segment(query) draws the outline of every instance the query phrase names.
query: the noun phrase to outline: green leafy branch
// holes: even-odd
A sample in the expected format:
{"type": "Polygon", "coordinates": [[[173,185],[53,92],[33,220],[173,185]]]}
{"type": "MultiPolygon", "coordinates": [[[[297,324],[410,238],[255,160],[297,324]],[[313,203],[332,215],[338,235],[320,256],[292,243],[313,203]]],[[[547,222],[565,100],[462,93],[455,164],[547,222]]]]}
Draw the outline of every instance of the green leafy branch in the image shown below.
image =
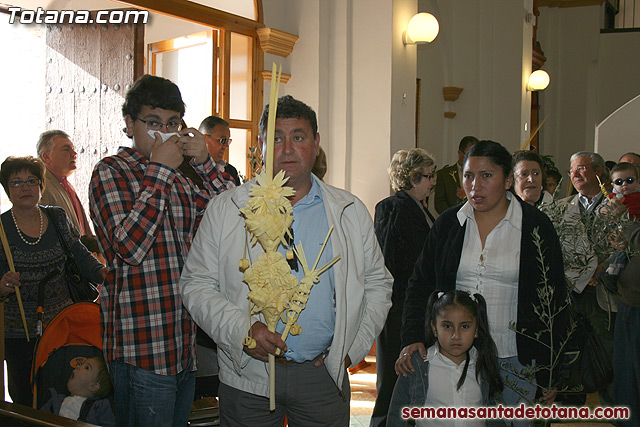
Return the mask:
{"type": "MultiPolygon", "coordinates": [[[[635,222],[635,218],[630,218],[627,211],[622,214],[601,210],[597,215],[587,212],[568,212],[570,204],[555,202],[550,204],[540,206],[540,210],[544,212],[551,220],[554,226],[562,248],[564,266],[568,281],[573,286],[575,277],[579,277],[586,273],[590,265],[594,259],[599,263],[603,262],[611,256],[616,249],[613,242],[623,241],[621,231],[629,225],[635,222]]],[[[631,256],[637,253],[637,250],[627,249],[627,254],[631,256]]]]}
{"type": "MultiPolygon", "coordinates": [[[[548,372],[548,381],[546,385],[546,390],[557,389],[559,393],[566,392],[574,392],[579,390],[561,384],[554,376],[563,360],[563,352],[576,328],[575,322],[571,321],[567,332],[559,339],[554,335],[560,332],[556,324],[558,316],[569,307],[570,302],[568,296],[558,308],[553,299],[555,288],[549,282],[549,267],[545,262],[544,251],[542,245],[543,241],[539,234],[537,226],[532,233],[533,240],[537,253],[536,257],[541,273],[540,287],[536,289],[538,301],[533,303],[533,309],[543,326],[538,332],[530,332],[525,329],[517,329],[516,324],[511,322],[510,329],[521,335],[534,340],[549,352],[549,364],[538,363],[534,366],[527,365],[522,369],[516,369],[508,364],[503,364],[503,368],[507,370],[516,377],[532,382],[538,372],[544,371],[548,372]]],[[[524,399],[528,401],[525,391],[516,385],[514,381],[506,380],[505,385],[513,390],[524,399]]]]}
{"type": "Polygon", "coordinates": [[[259,146],[250,146],[246,155],[247,159],[249,159],[249,163],[250,171],[247,171],[247,175],[239,174],[239,179],[240,177],[242,183],[245,183],[262,172],[262,160],[261,151],[259,146]]]}

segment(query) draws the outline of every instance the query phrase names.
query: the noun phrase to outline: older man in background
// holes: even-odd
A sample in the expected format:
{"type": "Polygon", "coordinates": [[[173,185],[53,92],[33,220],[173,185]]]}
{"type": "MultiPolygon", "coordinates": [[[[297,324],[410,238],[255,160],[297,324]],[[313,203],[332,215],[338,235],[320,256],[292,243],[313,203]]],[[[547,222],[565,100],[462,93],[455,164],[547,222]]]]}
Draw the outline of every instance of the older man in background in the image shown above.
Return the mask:
{"type": "Polygon", "coordinates": [[[199,131],[204,135],[207,146],[207,150],[212,157],[218,169],[227,173],[233,177],[236,185],[241,185],[240,180],[236,168],[224,160],[224,156],[231,143],[229,123],[221,118],[214,116],[209,116],[202,121],[199,127],[199,131]]]}
{"type": "MultiPolygon", "coordinates": [[[[598,258],[589,245],[583,243],[589,241],[587,225],[589,216],[598,215],[604,199],[599,180],[603,181],[606,172],[604,159],[597,153],[582,151],[573,154],[570,159],[570,175],[571,181],[578,194],[563,199],[559,202],[566,205],[565,217],[568,224],[574,224],[572,231],[576,237],[563,242],[563,251],[567,251],[572,255],[588,260],[588,265],[576,271],[569,266],[565,265],[565,273],[570,282],[574,310],[585,317],[592,325],[596,334],[600,339],[610,358],[613,351],[613,337],[615,313],[617,309],[615,305],[613,295],[607,298],[606,291],[596,278],[598,273],[604,269],[601,265],[607,260],[598,258]]],[[[611,385],[598,390],[602,404],[613,404],[613,399],[611,385]]],[[[603,363],[612,363],[610,359],[603,363]]]]}
{"type": "Polygon", "coordinates": [[[639,168],[640,168],[640,154],[633,152],[629,152],[622,155],[619,160],[618,163],[625,162],[633,164],[639,168]]]}
{"type": "Polygon", "coordinates": [[[42,132],[37,143],[37,153],[46,166],[46,185],[41,197],[41,204],[62,207],[66,212],[73,225],[77,228],[82,236],[87,235],[93,236],[93,232],[83,207],[75,191],[68,178],[77,168],[77,152],[68,134],[61,130],[51,130],[42,132]]]}

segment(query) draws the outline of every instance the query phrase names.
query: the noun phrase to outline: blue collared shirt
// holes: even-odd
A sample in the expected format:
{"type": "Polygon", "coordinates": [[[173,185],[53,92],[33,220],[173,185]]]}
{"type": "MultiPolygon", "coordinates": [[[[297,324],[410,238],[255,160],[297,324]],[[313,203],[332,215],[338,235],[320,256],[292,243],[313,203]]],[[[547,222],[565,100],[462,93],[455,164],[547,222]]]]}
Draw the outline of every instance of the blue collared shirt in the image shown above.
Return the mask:
{"type": "MultiPolygon", "coordinates": [[[[300,314],[298,322],[302,329],[301,335],[289,335],[286,339],[288,350],[284,355],[288,359],[300,363],[314,359],[329,347],[333,337],[335,322],[335,291],[333,269],[331,268],[319,276],[320,281],[312,287],[306,307],[300,314]]],[[[312,185],[310,191],[293,206],[294,220],[292,227],[294,238],[294,244],[298,247],[302,243],[309,268],[312,268],[328,232],[329,228],[320,186],[316,183],[316,179],[312,174],[312,185]]],[[[316,268],[322,267],[333,258],[331,243],[329,239],[316,268]]],[[[299,281],[304,277],[302,266],[298,260],[298,272],[292,271],[299,281]]],[[[280,319],[276,332],[282,333],[285,326],[280,319]]],[[[287,249],[280,246],[278,250],[284,254],[287,249]]]]}

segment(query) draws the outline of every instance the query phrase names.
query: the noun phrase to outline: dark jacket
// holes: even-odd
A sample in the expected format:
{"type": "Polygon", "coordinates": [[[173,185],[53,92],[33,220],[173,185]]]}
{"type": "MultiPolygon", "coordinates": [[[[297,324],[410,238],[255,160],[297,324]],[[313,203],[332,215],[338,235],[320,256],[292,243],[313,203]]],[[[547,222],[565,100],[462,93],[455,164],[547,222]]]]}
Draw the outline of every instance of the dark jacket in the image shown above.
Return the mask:
{"type": "MultiPolygon", "coordinates": [[[[426,241],[421,255],[416,264],[413,274],[408,283],[403,316],[402,336],[403,346],[414,343],[425,341],[425,317],[428,297],[434,290],[451,291],[456,289],[456,277],[462,251],[466,225],[461,226],[456,215],[462,206],[456,206],[445,211],[436,221],[426,241]]],[[[567,288],[564,275],[561,248],[554,228],[548,216],[514,196],[512,202],[520,202],[523,216],[518,291],[518,305],[516,327],[519,331],[525,330],[529,333],[535,333],[543,328],[542,322],[534,311],[533,304],[538,302],[537,289],[542,286],[542,274],[538,260],[538,252],[532,237],[533,230],[537,228],[540,235],[549,284],[554,287],[553,304],[557,307],[563,306],[567,296],[567,288]]],[[[518,359],[522,365],[530,364],[532,359],[536,359],[538,364],[549,364],[549,353],[545,347],[521,334],[516,334],[518,359]]],[[[555,319],[554,342],[565,334],[568,327],[568,313],[566,309],[555,319]]],[[[538,384],[544,384],[545,376],[538,376],[538,384]]],[[[544,333],[540,338],[545,339],[544,333]]]]}
{"type": "MultiPolygon", "coordinates": [[[[92,424],[105,427],[115,426],[115,418],[109,399],[87,398],[82,405],[79,420],[92,424]],[[85,416],[82,415],[86,412],[85,416]]],[[[44,404],[40,409],[43,411],[55,414],[59,414],[63,401],[67,396],[56,391],[55,388],[50,388],[51,399],[44,404]]]]}
{"type": "MultiPolygon", "coordinates": [[[[184,155],[183,161],[177,169],[184,175],[190,179],[200,189],[204,188],[202,178],[193,168],[190,163],[190,157],[184,155]]],[[[236,168],[227,162],[223,171],[231,176],[236,186],[240,186],[241,182],[236,168]]]]}
{"type": "MultiPolygon", "coordinates": [[[[423,407],[425,403],[429,386],[429,362],[422,359],[418,352],[414,352],[411,357],[411,362],[414,367],[415,371],[408,374],[406,377],[402,375],[398,376],[391,401],[387,418],[387,427],[399,427],[407,425],[414,425],[411,421],[402,419],[402,407],[423,407]]],[[[482,406],[489,406],[489,384],[481,376],[480,381],[480,387],[482,395],[482,406]]]]}
{"type": "Polygon", "coordinates": [[[640,254],[637,252],[640,248],[640,223],[633,223],[625,228],[623,233],[628,242],[628,248],[632,250],[635,254],[630,259],[626,267],[620,273],[618,279],[618,290],[621,300],[627,305],[634,307],[640,307],[640,254]]]}
{"type": "MultiPolygon", "coordinates": [[[[381,201],[376,205],[374,223],[375,232],[385,260],[385,265],[394,278],[391,312],[402,311],[403,304],[408,280],[413,271],[414,265],[424,245],[425,240],[430,230],[430,227],[425,217],[424,211],[409,194],[404,191],[399,191],[395,194],[381,201]]],[[[433,222],[433,217],[427,212],[433,222]]]]}

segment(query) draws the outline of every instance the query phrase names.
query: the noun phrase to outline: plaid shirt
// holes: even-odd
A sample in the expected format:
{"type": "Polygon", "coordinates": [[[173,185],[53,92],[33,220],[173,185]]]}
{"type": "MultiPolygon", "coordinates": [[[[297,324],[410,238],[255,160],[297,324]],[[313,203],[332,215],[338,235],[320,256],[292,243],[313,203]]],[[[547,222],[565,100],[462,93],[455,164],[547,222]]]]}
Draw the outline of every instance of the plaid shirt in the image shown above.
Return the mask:
{"type": "Polygon", "coordinates": [[[158,374],[175,375],[186,368],[190,359],[195,363],[195,324],[184,307],[179,293],[178,282],[191,242],[191,235],[211,197],[234,186],[232,178],[216,169],[211,157],[202,165],[191,164],[203,179],[205,190],[200,190],[182,174],[171,168],[148,160],[132,148],[121,147],[116,155],[105,158],[98,162],[92,174],[90,193],[90,209],[98,240],[108,263],[109,271],[100,295],[104,353],[108,363],[118,360],[158,374]]]}

